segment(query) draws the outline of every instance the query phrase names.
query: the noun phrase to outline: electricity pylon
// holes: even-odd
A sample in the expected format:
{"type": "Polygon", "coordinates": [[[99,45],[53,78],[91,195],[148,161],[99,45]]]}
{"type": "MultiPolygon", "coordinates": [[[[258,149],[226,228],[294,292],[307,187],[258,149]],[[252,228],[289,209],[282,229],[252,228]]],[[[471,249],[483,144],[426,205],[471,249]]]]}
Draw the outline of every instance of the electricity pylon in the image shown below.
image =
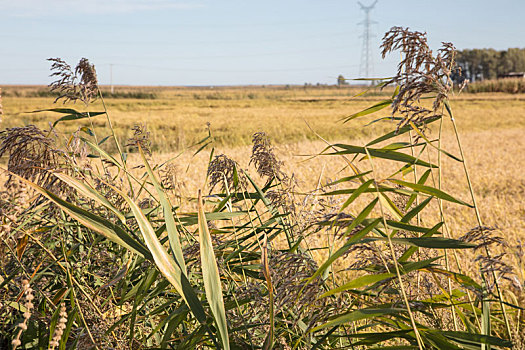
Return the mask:
{"type": "Polygon", "coordinates": [[[370,13],[378,1],[376,0],[370,5],[368,6],[363,5],[359,0],[358,3],[361,8],[365,13],[365,17],[364,21],[360,22],[364,27],[364,31],[361,36],[362,40],[362,50],[360,66],[360,76],[366,78],[370,78],[370,74],[372,74],[373,68],[372,52],[371,51],[370,40],[373,35],[370,29],[371,25],[377,23],[377,22],[370,20],[370,13]]]}

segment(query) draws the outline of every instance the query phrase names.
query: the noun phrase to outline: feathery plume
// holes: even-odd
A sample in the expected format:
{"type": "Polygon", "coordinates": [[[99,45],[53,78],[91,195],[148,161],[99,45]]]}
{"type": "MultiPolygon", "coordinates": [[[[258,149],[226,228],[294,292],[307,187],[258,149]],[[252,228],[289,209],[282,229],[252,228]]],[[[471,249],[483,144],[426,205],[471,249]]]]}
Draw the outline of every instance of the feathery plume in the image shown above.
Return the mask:
{"type": "Polygon", "coordinates": [[[126,146],[136,147],[140,147],[146,155],[151,156],[151,147],[150,132],[148,132],[145,124],[136,124],[132,129],[133,133],[132,137],[128,139],[126,146]]]}
{"type": "MultiPolygon", "coordinates": [[[[54,146],[54,140],[46,135],[43,131],[32,124],[27,126],[10,128],[0,132],[0,157],[7,153],[9,156],[7,164],[9,171],[33,182],[45,188],[49,189],[57,183],[57,179],[52,175],[51,171],[59,168],[59,153],[54,146]]],[[[13,179],[10,177],[9,182],[13,179]]]]}
{"type": "Polygon", "coordinates": [[[216,156],[210,163],[207,172],[209,178],[210,190],[210,194],[216,185],[220,184],[223,190],[227,189],[231,189],[239,184],[239,182],[244,182],[241,172],[237,171],[238,165],[235,161],[223,154],[216,156]]]}
{"type": "Polygon", "coordinates": [[[272,148],[270,140],[264,132],[258,132],[253,135],[252,141],[253,143],[252,154],[250,160],[250,164],[253,163],[258,173],[261,177],[267,177],[269,181],[274,177],[280,180],[283,176],[283,172],[281,170],[282,162],[277,160],[272,148]]]}
{"type": "Polygon", "coordinates": [[[438,55],[434,56],[427,43],[426,33],[414,31],[400,27],[393,27],[385,35],[381,46],[383,58],[392,51],[401,50],[403,57],[398,66],[397,73],[387,84],[396,83],[399,87],[399,91],[392,104],[392,116],[399,112],[403,117],[399,123],[398,128],[412,122],[419,126],[427,119],[440,114],[439,109],[453,87],[451,75],[456,66],[455,60],[456,54],[456,48],[450,43],[442,42],[442,48],[438,50],[438,55]],[[419,105],[421,97],[428,93],[435,93],[432,110],[419,105]]]}
{"type": "Polygon", "coordinates": [[[98,89],[98,81],[95,68],[86,58],[82,58],[74,69],[61,58],[50,58],[47,60],[53,62],[51,68],[53,72],[50,76],[58,78],[49,85],[51,92],[58,92],[59,96],[55,100],[55,104],[59,99],[64,99],[63,103],[70,101],[76,102],[78,100],[82,101],[87,106],[93,100],[97,99],[98,89]]]}

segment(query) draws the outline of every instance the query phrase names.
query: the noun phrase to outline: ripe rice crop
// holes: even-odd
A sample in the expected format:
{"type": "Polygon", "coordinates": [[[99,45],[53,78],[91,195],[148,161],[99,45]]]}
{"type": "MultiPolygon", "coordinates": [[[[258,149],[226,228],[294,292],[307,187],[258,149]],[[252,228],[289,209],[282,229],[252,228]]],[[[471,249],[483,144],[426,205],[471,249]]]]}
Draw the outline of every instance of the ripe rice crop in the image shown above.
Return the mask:
{"type": "Polygon", "coordinates": [[[512,94],[525,93],[525,78],[507,78],[503,79],[486,80],[478,81],[468,84],[467,92],[472,93],[508,93],[512,94]]]}

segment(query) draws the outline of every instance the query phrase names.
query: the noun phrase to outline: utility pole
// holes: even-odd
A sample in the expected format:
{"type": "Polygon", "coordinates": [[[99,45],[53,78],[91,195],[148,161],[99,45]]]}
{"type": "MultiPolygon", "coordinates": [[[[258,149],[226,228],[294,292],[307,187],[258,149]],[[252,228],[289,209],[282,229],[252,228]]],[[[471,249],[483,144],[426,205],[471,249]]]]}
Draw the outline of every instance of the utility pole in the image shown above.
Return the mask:
{"type": "Polygon", "coordinates": [[[110,64],[110,89],[112,95],[114,93],[113,78],[113,64],[110,64]]]}
{"type": "Polygon", "coordinates": [[[361,35],[362,41],[362,49],[360,67],[360,76],[365,78],[369,78],[373,70],[371,46],[370,45],[370,40],[373,35],[370,29],[371,25],[378,22],[370,20],[370,13],[378,1],[376,0],[370,5],[368,6],[363,5],[359,0],[358,3],[361,8],[365,13],[365,17],[364,21],[360,22],[364,27],[363,35],[361,35]]]}

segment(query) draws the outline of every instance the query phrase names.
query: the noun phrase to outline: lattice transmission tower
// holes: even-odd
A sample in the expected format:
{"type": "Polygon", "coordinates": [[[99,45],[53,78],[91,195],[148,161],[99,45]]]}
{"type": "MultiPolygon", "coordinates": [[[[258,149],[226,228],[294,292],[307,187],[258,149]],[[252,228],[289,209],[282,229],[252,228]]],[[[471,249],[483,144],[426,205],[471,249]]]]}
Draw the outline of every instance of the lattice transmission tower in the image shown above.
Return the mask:
{"type": "Polygon", "coordinates": [[[361,34],[362,42],[362,49],[360,67],[360,72],[359,70],[360,77],[369,78],[373,72],[373,68],[372,49],[370,43],[372,37],[374,36],[371,32],[371,25],[376,23],[378,23],[370,19],[370,13],[378,1],[376,0],[370,5],[368,6],[363,5],[359,0],[358,3],[361,8],[365,13],[365,19],[358,24],[363,25],[364,29],[362,36],[361,34]]]}

